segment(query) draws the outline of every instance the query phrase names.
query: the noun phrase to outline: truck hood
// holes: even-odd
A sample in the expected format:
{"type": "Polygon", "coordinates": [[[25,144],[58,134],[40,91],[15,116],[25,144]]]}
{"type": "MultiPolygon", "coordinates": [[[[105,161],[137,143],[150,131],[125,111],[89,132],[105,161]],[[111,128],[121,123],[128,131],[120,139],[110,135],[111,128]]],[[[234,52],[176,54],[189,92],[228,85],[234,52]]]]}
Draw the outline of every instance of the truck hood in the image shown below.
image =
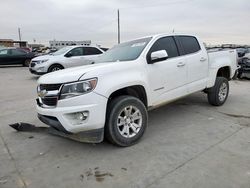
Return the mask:
{"type": "MultiPolygon", "coordinates": [[[[62,70],[46,74],[42,76],[38,79],[38,83],[41,84],[48,84],[65,83],[77,81],[85,74],[88,72],[100,69],[107,66],[110,68],[109,66],[119,66],[118,63],[97,63],[99,64],[87,65],[77,67],[69,68],[62,70]]],[[[96,76],[98,76],[97,74],[96,76]]]]}

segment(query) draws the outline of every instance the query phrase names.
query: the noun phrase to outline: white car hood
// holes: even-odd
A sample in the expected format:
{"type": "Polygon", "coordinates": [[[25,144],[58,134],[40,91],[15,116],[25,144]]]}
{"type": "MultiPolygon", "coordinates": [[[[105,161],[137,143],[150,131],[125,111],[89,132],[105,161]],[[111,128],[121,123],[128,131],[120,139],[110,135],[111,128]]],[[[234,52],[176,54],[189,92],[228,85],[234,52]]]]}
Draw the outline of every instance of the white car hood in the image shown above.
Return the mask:
{"type": "Polygon", "coordinates": [[[65,69],[58,71],[49,73],[42,76],[38,79],[38,84],[48,84],[65,83],[77,81],[85,74],[90,71],[103,67],[109,64],[112,64],[116,66],[116,63],[97,63],[99,64],[88,65],[76,67],[65,69]]]}
{"type": "Polygon", "coordinates": [[[43,56],[39,56],[32,59],[33,60],[38,61],[42,60],[51,59],[55,56],[51,55],[41,55],[43,56]]]}

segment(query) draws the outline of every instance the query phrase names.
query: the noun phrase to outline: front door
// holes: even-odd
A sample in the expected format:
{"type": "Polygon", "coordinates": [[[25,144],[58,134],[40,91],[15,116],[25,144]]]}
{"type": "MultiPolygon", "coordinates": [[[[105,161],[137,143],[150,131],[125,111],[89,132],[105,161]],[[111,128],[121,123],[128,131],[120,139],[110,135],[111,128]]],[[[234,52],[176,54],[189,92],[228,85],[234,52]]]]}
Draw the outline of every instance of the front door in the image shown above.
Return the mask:
{"type": "Polygon", "coordinates": [[[187,70],[186,61],[184,57],[179,55],[178,51],[177,46],[173,37],[164,37],[159,39],[153,44],[148,53],[147,58],[150,58],[150,53],[160,50],[165,50],[168,54],[168,58],[165,60],[157,62],[152,64],[147,65],[148,76],[149,74],[148,80],[150,87],[152,95],[153,100],[154,98],[153,105],[157,105],[159,104],[187,94],[187,90],[186,86],[187,82],[187,70]]]}
{"type": "Polygon", "coordinates": [[[64,60],[64,64],[63,64],[65,68],[73,67],[82,65],[81,62],[82,62],[83,52],[83,48],[81,47],[78,47],[74,48],[67,53],[65,58],[67,59],[64,60]]]}

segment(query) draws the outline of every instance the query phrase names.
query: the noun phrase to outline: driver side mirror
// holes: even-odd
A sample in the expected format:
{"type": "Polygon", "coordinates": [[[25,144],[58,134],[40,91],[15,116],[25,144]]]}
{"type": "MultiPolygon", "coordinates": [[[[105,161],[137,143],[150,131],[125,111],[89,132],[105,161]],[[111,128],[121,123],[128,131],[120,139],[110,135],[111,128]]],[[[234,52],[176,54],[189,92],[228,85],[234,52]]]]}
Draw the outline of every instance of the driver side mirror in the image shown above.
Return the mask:
{"type": "Polygon", "coordinates": [[[159,51],[152,52],[150,55],[150,64],[161,61],[166,60],[168,57],[168,52],[167,54],[166,50],[157,50],[159,51]]]}

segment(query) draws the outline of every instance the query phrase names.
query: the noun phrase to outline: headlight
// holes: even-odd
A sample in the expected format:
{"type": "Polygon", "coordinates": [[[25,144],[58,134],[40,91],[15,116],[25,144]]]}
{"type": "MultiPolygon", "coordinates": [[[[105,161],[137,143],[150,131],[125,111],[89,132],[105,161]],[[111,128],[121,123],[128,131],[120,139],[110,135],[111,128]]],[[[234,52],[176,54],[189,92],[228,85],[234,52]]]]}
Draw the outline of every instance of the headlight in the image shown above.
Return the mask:
{"type": "Polygon", "coordinates": [[[40,60],[36,61],[36,64],[40,64],[48,61],[48,59],[44,59],[46,60],[40,60]]]}
{"type": "Polygon", "coordinates": [[[97,78],[92,78],[94,79],[91,79],[83,81],[67,84],[63,85],[63,86],[60,93],[60,99],[64,99],[73,97],[85,94],[89,92],[93,91],[96,86],[97,82],[97,78]]]}

